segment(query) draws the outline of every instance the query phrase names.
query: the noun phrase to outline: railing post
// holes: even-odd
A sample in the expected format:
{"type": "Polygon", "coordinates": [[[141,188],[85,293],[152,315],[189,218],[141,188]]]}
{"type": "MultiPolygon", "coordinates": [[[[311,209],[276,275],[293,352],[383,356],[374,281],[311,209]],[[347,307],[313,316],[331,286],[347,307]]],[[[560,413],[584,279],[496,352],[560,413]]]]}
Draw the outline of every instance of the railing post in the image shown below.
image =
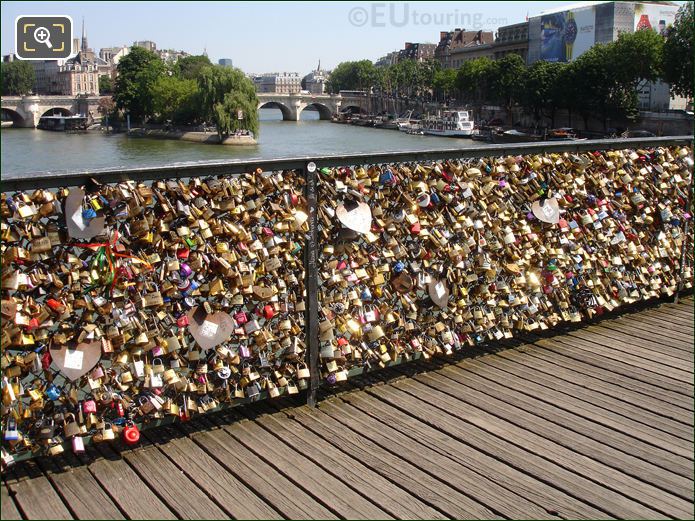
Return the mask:
{"type": "Polygon", "coordinates": [[[318,250],[317,240],[318,232],[317,199],[317,168],[315,162],[308,162],[305,167],[306,185],[305,183],[308,216],[309,230],[306,240],[305,249],[306,324],[306,348],[310,373],[310,383],[307,392],[307,404],[311,407],[315,407],[317,403],[317,393],[319,385],[319,377],[318,308],[318,268],[317,264],[318,250]]]}

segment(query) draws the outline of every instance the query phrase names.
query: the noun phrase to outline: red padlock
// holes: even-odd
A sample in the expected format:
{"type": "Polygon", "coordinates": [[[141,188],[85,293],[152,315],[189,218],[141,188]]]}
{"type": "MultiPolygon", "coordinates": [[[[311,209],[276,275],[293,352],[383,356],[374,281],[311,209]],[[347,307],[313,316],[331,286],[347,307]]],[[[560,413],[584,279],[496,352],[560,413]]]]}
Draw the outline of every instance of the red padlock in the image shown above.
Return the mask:
{"type": "Polygon", "coordinates": [[[132,422],[128,422],[123,430],[123,438],[126,444],[130,445],[134,445],[138,443],[140,438],[140,432],[136,425],[132,422]]]}
{"type": "Polygon", "coordinates": [[[275,314],[275,311],[272,305],[265,305],[263,308],[263,316],[264,316],[266,320],[270,320],[275,314]]]}

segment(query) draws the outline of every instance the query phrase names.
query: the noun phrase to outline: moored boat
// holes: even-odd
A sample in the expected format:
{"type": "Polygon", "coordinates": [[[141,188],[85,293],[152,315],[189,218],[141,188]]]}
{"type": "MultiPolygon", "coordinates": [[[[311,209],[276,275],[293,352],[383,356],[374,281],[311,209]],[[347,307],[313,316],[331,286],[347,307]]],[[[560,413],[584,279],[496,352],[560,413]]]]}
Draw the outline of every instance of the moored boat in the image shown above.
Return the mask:
{"type": "Polygon", "coordinates": [[[467,110],[448,110],[439,115],[430,115],[421,121],[421,126],[423,131],[426,135],[430,135],[450,137],[470,137],[473,132],[474,127],[474,123],[467,110]]]}

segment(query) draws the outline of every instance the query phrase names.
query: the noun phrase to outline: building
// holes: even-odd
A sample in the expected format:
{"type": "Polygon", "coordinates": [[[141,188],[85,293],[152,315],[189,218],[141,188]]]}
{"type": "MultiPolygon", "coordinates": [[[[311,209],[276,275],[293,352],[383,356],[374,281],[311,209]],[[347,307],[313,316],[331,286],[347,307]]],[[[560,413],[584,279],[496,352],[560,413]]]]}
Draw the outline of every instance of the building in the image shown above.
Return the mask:
{"type": "Polygon", "coordinates": [[[301,82],[302,89],[308,91],[312,94],[322,94],[326,93],[328,79],[330,75],[330,71],[328,71],[321,69],[320,59],[317,68],[317,69],[313,71],[304,77],[301,82]]]}
{"type": "Polygon", "coordinates": [[[122,58],[128,54],[130,50],[130,48],[126,46],[122,46],[120,47],[109,47],[100,49],[99,57],[106,62],[114,66],[117,66],[121,58],[122,58]]]}
{"type": "Polygon", "coordinates": [[[495,39],[495,43],[493,51],[495,59],[499,59],[509,54],[517,54],[526,62],[528,57],[529,41],[529,22],[520,23],[499,27],[495,39]]]}
{"type": "Polygon", "coordinates": [[[190,56],[190,54],[184,51],[178,51],[171,49],[165,50],[156,50],[154,51],[165,63],[172,64],[176,63],[179,59],[185,57],[190,56]]]}
{"type": "Polygon", "coordinates": [[[493,33],[488,31],[468,31],[457,28],[453,31],[447,32],[440,32],[440,40],[435,49],[433,57],[439,61],[443,68],[459,68],[464,61],[483,56],[494,57],[492,46],[494,42],[493,33]]]}
{"type": "Polygon", "coordinates": [[[393,51],[382,57],[378,59],[375,63],[375,67],[388,67],[394,65],[398,62],[399,51],[393,51]]]}
{"type": "Polygon", "coordinates": [[[404,48],[398,52],[398,61],[405,60],[414,60],[420,62],[435,58],[434,57],[434,52],[437,46],[435,44],[425,43],[418,43],[406,42],[404,48]]]}
{"type": "Polygon", "coordinates": [[[228,58],[222,58],[218,60],[218,65],[220,65],[226,67],[233,67],[233,60],[228,58]]]}
{"type": "Polygon", "coordinates": [[[257,92],[264,93],[291,94],[300,92],[302,79],[298,73],[283,72],[279,73],[275,73],[262,74],[253,76],[252,79],[257,92]]]}
{"type": "MultiPolygon", "coordinates": [[[[616,40],[620,33],[641,30],[654,30],[664,35],[669,25],[673,24],[679,5],[672,2],[585,2],[543,12],[529,19],[529,43],[527,63],[531,64],[540,60],[552,62],[572,62],[597,43],[608,43],[616,40]]],[[[639,105],[642,110],[659,111],[686,107],[686,99],[678,97],[671,98],[669,88],[661,82],[643,84],[638,90],[639,105]]]]}
{"type": "Polygon", "coordinates": [[[136,41],[133,43],[133,47],[139,47],[144,48],[150,51],[155,52],[157,49],[155,42],[151,41],[136,41]]]}

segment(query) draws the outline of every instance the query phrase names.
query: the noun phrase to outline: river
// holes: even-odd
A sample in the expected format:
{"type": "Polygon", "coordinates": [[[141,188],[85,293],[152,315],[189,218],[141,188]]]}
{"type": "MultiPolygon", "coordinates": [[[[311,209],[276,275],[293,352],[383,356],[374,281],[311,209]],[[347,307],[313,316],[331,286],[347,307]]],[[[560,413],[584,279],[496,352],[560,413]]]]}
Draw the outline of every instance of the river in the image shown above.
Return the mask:
{"type": "Polygon", "coordinates": [[[124,134],[105,134],[97,131],[80,134],[71,134],[39,130],[7,128],[1,130],[1,173],[24,174],[46,171],[80,171],[102,168],[131,167],[193,161],[236,159],[264,159],[302,156],[435,149],[476,146],[472,140],[410,135],[396,131],[359,127],[318,120],[318,113],[305,110],[299,122],[282,121],[279,109],[261,109],[260,139],[257,145],[243,147],[210,145],[180,141],[129,137],[124,134]]]}

